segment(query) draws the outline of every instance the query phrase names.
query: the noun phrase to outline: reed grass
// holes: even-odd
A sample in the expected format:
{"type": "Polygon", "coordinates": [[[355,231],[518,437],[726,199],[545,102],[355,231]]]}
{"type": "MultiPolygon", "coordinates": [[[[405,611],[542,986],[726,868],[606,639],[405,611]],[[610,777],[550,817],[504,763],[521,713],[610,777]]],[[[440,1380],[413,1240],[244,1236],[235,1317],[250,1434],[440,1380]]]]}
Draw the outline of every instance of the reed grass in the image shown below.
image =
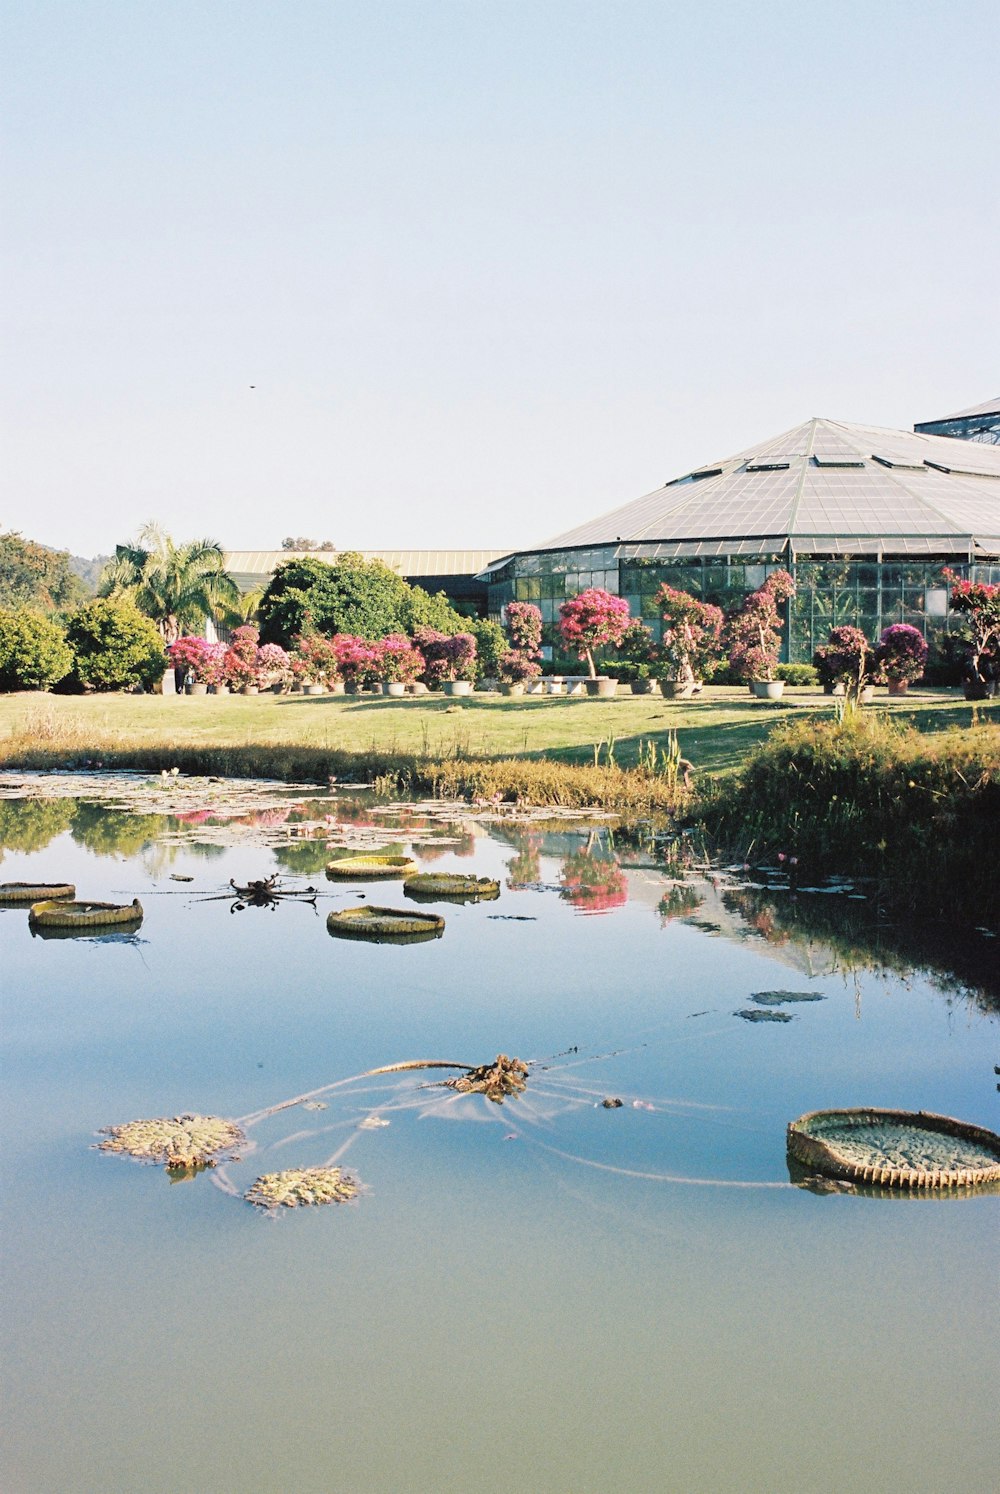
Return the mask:
{"type": "Polygon", "coordinates": [[[1000,824],[1000,737],[995,718],[969,727],[926,735],[875,712],[835,722],[803,722],[778,727],[738,775],[704,795],[700,808],[710,832],[735,854],[749,859],[778,854],[797,857],[801,876],[831,870],[877,878],[887,901],[896,906],[912,906],[965,923],[990,924],[1000,918],[997,828],[1000,824]]]}

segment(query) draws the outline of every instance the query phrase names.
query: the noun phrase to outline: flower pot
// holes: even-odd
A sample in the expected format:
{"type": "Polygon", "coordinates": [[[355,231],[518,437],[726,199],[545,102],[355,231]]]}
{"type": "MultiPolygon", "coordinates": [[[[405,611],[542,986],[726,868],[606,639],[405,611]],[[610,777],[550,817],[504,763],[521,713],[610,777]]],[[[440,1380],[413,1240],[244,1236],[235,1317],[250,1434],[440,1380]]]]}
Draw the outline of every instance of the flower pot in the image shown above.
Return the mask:
{"type": "Polygon", "coordinates": [[[271,684],[270,689],[273,694],[279,695],[285,692],[287,687],[283,681],[276,681],[271,684]]]}
{"type": "Polygon", "coordinates": [[[304,693],[313,696],[317,696],[325,694],[325,686],[321,683],[309,683],[304,688],[304,693]]]}
{"type": "Polygon", "coordinates": [[[867,685],[862,688],[859,695],[860,704],[869,704],[874,700],[875,690],[873,685],[867,685]]]}
{"type": "Polygon", "coordinates": [[[259,694],[259,687],[256,685],[244,685],[241,689],[241,694],[249,696],[255,696],[259,694]]]}
{"type": "Polygon", "coordinates": [[[499,687],[501,695],[512,697],[522,697],[525,693],[525,686],[524,682],[502,682],[499,687]]]}
{"type": "Polygon", "coordinates": [[[890,678],[888,681],[888,695],[891,697],[899,697],[907,695],[909,681],[904,679],[900,680],[890,678]]]}
{"type": "Polygon", "coordinates": [[[443,688],[445,694],[451,696],[468,696],[472,694],[473,687],[471,681],[465,680],[457,680],[453,681],[444,681],[443,688]]]}
{"type": "Polygon", "coordinates": [[[656,688],[656,681],[648,678],[646,679],[639,679],[632,682],[631,688],[633,695],[649,695],[654,693],[656,688]]]}
{"type": "Polygon", "coordinates": [[[401,681],[388,681],[383,683],[383,694],[396,698],[405,696],[406,690],[405,682],[401,681]]]}
{"type": "Polygon", "coordinates": [[[345,684],[343,680],[338,680],[328,685],[329,693],[336,695],[344,695],[346,690],[345,684]]]}
{"type": "Polygon", "coordinates": [[[406,686],[406,693],[416,696],[420,695],[424,695],[428,693],[428,686],[422,681],[416,681],[406,686]]]}
{"type": "Polygon", "coordinates": [[[693,694],[695,682],[661,678],[659,682],[661,693],[665,698],[672,699],[688,698],[693,694]]]}
{"type": "Polygon", "coordinates": [[[782,697],[784,689],[784,680],[766,680],[764,681],[753,681],[751,687],[752,693],[755,699],[777,700],[782,697]]]}
{"type": "Polygon", "coordinates": [[[209,687],[209,693],[219,696],[228,695],[230,694],[230,690],[228,684],[217,684],[209,687]]]}
{"type": "Polygon", "coordinates": [[[190,685],[186,687],[187,693],[193,696],[202,696],[207,695],[208,689],[207,683],[202,681],[193,681],[190,685]]]}
{"type": "Polygon", "coordinates": [[[588,678],[585,682],[586,692],[588,696],[604,698],[612,698],[616,693],[619,684],[617,679],[604,676],[588,678]]]}

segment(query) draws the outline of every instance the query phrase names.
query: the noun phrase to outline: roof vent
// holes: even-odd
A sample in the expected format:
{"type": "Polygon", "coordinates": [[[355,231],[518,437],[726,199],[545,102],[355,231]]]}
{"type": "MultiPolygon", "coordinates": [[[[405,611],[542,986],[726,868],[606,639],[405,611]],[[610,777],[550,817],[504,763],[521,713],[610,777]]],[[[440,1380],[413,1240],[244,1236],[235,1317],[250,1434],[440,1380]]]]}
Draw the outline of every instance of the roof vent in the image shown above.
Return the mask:
{"type": "Polygon", "coordinates": [[[926,458],[923,466],[951,475],[986,477],[1000,478],[1000,472],[981,467],[966,464],[960,465],[932,461],[926,458]]]}
{"type": "Polygon", "coordinates": [[[872,453],[872,460],[888,468],[909,471],[920,471],[925,469],[922,461],[913,461],[872,453]]]}
{"type": "Polygon", "coordinates": [[[831,454],[827,455],[815,454],[813,460],[816,466],[823,469],[857,469],[864,468],[865,462],[863,458],[847,454],[831,454]]]}
{"type": "Polygon", "coordinates": [[[761,457],[747,463],[745,470],[749,472],[766,472],[789,469],[791,462],[791,457],[777,457],[771,458],[761,457]]]}

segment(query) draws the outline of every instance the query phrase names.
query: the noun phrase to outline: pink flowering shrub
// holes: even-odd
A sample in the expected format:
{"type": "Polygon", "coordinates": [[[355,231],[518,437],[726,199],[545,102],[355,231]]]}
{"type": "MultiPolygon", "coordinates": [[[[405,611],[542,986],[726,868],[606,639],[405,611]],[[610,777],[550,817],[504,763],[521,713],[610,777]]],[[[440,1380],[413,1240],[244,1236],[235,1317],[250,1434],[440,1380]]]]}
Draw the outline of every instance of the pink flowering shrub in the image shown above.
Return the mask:
{"type": "Polygon", "coordinates": [[[949,567],[942,572],[950,587],[950,609],[965,618],[968,631],[968,674],[971,682],[978,687],[978,692],[985,695],[995,686],[1000,660],[1000,586],[966,580],[958,577],[949,567]]]}
{"type": "Polygon", "coordinates": [[[540,609],[530,603],[512,602],[506,606],[506,626],[512,645],[498,660],[498,672],[502,681],[508,684],[525,683],[538,677],[541,672],[539,660],[541,651],[542,619],[540,609]]]}
{"type": "Polygon", "coordinates": [[[259,685],[258,664],[259,632],[257,628],[251,625],[244,625],[234,629],[229,645],[224,656],[224,680],[234,688],[239,688],[259,685]]]}
{"type": "Polygon", "coordinates": [[[867,638],[861,630],[850,624],[831,629],[827,644],[816,651],[815,660],[822,677],[844,686],[845,693],[849,702],[856,703],[863,688],[881,678],[879,664],[867,638]]]}
{"type": "Polygon", "coordinates": [[[353,688],[363,688],[372,684],[380,677],[380,656],[377,644],[358,636],[339,633],[332,638],[332,645],[338,668],[345,681],[353,688]]]}
{"type": "Polygon", "coordinates": [[[599,588],[590,588],[563,603],[560,608],[559,630],[564,644],[582,660],[586,660],[590,677],[597,676],[592,652],[598,647],[619,644],[629,624],[630,613],[628,601],[599,588]]]}
{"type": "Polygon", "coordinates": [[[340,678],[340,667],[333,639],[317,633],[298,636],[294,641],[294,647],[289,659],[289,668],[294,680],[300,685],[321,684],[332,684],[340,678]]]}
{"type": "Polygon", "coordinates": [[[890,625],[882,633],[876,649],[876,658],[884,675],[892,682],[911,683],[922,677],[928,654],[928,645],[919,630],[910,624],[900,623],[890,625]]]}
{"type": "Polygon", "coordinates": [[[424,656],[404,634],[393,633],[386,636],[376,646],[379,657],[379,672],[382,679],[389,682],[413,683],[418,679],[425,666],[424,656]]]}
{"type": "Polygon", "coordinates": [[[659,589],[656,599],[663,625],[660,654],[668,678],[687,683],[693,682],[720,654],[724,616],[722,610],[714,605],[702,602],[689,594],[663,583],[659,589]]]}
{"type": "Polygon", "coordinates": [[[258,684],[262,687],[271,684],[283,683],[288,680],[290,673],[290,660],[289,655],[284,648],[277,644],[269,643],[259,647],[257,657],[258,684]]]}
{"type": "Polygon", "coordinates": [[[781,638],[781,620],[777,606],[795,596],[795,583],[787,571],[777,569],[768,576],[762,587],[748,595],[738,610],[728,618],[729,658],[732,669],[743,682],[773,680],[778,661],[781,638]]]}
{"type": "Polygon", "coordinates": [[[204,638],[192,634],[177,639],[167,650],[170,664],[173,668],[189,671],[196,683],[215,684],[221,682],[221,661],[225,653],[224,645],[210,643],[204,638]]]}
{"type": "Polygon", "coordinates": [[[468,633],[460,633],[449,636],[429,627],[421,626],[414,629],[413,642],[424,658],[423,680],[432,688],[437,688],[446,681],[463,680],[472,680],[475,674],[476,642],[474,636],[468,633]]]}

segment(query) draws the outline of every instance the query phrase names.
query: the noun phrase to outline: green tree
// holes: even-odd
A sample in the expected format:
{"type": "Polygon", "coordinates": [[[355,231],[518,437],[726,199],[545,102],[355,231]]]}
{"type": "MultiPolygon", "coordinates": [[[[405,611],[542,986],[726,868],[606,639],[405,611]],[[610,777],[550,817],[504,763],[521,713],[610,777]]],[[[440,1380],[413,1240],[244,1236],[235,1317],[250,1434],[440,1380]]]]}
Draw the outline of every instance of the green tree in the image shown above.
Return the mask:
{"type": "Polygon", "coordinates": [[[69,673],[73,665],[73,654],[66,641],[63,629],[57,622],[34,611],[0,607],[0,691],[35,690],[46,689],[69,673]]]}
{"type": "Polygon", "coordinates": [[[67,631],[68,640],[75,654],[77,675],[81,683],[99,691],[125,690],[140,685],[147,689],[163,677],[167,662],[161,635],[153,621],[141,612],[129,597],[94,599],[71,616],[67,631]]]}
{"type": "Polygon", "coordinates": [[[71,569],[69,555],[23,538],[20,534],[12,531],[0,535],[0,606],[11,607],[29,606],[45,613],[65,611],[78,605],[90,594],[88,586],[71,569]]]}
{"type": "Polygon", "coordinates": [[[341,552],[333,565],[308,556],[292,560],[277,568],[260,604],[261,640],[288,647],[302,633],[319,632],[328,635],[341,632],[373,640],[407,629],[406,611],[410,586],[380,561],[368,561],[357,552],[341,552]]]}
{"type": "Polygon", "coordinates": [[[452,636],[458,632],[470,630],[470,620],[455,609],[444,592],[440,591],[432,595],[419,586],[409,586],[409,592],[404,605],[406,631],[410,633],[418,626],[430,627],[439,632],[452,636]]]}
{"type": "Polygon", "coordinates": [[[240,605],[239,587],[225,569],[221,545],[205,538],[179,545],[157,525],[150,522],[140,532],[135,544],[117,546],[115,558],[105,567],[99,588],[100,597],[130,597],[141,611],[157,625],[164,643],[171,644],[184,632],[199,631],[207,616],[217,620],[227,620],[240,605]]]}

